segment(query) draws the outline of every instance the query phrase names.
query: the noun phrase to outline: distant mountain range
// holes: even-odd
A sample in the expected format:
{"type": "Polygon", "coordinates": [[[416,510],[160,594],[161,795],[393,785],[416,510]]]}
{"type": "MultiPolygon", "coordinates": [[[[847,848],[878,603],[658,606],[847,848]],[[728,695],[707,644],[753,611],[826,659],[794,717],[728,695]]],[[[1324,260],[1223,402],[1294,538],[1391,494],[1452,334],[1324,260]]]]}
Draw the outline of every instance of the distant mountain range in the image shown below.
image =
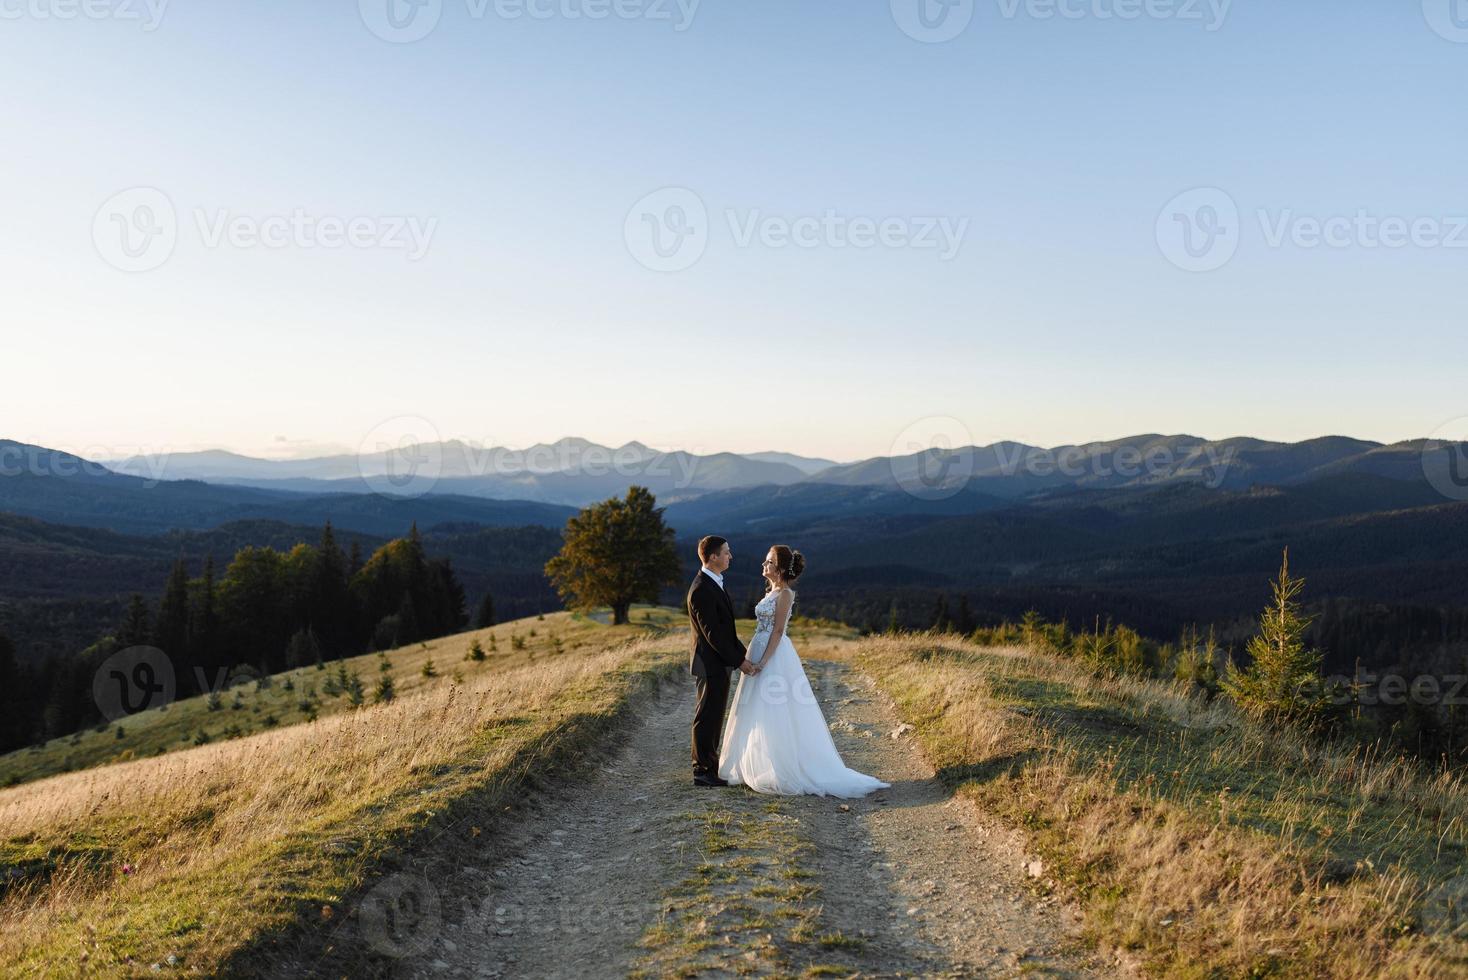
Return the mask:
{"type": "Polygon", "coordinates": [[[753,485],[793,483],[833,465],[832,461],[774,452],[741,455],[730,453],[699,455],[679,451],[661,452],[634,441],[614,449],[574,437],[521,449],[474,446],[460,440],[415,444],[359,455],[339,455],[297,460],[264,460],[216,450],[99,461],[115,472],[158,480],[190,479],[222,484],[309,493],[376,491],[413,482],[414,494],[429,485],[432,493],[534,501],[578,506],[622,492],[632,483],[644,484],[660,495],[703,491],[753,485]]]}
{"type": "Polygon", "coordinates": [[[843,463],[771,452],[751,455],[660,453],[634,442],[615,449],[570,439],[522,451],[481,451],[457,442],[414,447],[399,454],[274,462],[217,452],[102,465],[54,450],[0,440],[0,515],[0,544],[0,629],[23,641],[28,655],[76,648],[115,620],[129,592],[159,593],[172,558],[228,560],[245,543],[283,547],[316,539],[325,520],[367,549],[418,524],[433,553],[451,556],[473,598],[484,588],[529,611],[555,601],[540,571],[574,507],[648,484],[657,494],[692,572],[693,543],[702,533],[724,533],[736,546],[729,582],[737,597],[758,593],[757,559],[772,542],[800,546],[811,563],[800,592],[804,610],[880,629],[896,604],[906,625],[925,626],[938,594],[967,603],[975,620],[1015,617],[1028,608],[1081,625],[1109,615],[1156,636],[1169,637],[1188,622],[1230,624],[1240,637],[1263,602],[1282,547],[1291,547],[1292,567],[1307,578],[1307,598],[1356,603],[1386,624],[1413,623],[1406,639],[1385,626],[1350,648],[1336,642],[1336,656],[1390,657],[1399,643],[1439,643],[1468,634],[1468,491],[1461,446],[1439,446],[1419,440],[1389,445],[1334,436],[1297,443],[1144,435],[1121,440],[1044,449],[1013,442],[843,463]],[[411,456],[434,467],[437,478],[422,496],[394,495],[379,478],[411,456]]]}
{"type": "Polygon", "coordinates": [[[323,483],[331,491],[314,493],[205,482],[199,479],[159,480],[116,472],[66,452],[0,440],[0,511],[57,523],[103,528],[130,534],[158,533],[174,529],[205,529],[240,520],[269,520],[318,526],[330,518],[340,528],[387,537],[403,534],[415,520],[424,528],[442,523],[472,523],[490,526],[564,525],[573,508],[526,500],[494,500],[436,494],[417,499],[369,493],[365,484],[323,483]]]}
{"type": "Polygon", "coordinates": [[[1368,473],[1411,481],[1423,477],[1423,439],[1387,445],[1335,435],[1290,444],[1249,438],[1207,440],[1187,435],[1144,434],[1111,441],[1044,448],[1013,442],[868,459],[846,464],[780,452],[699,454],[655,451],[636,441],[614,448],[572,437],[522,450],[476,447],[459,440],[400,447],[367,454],[273,461],[214,450],[99,461],[116,473],[158,480],[194,480],[267,490],[317,494],[393,490],[394,482],[416,480],[414,492],[579,506],[620,493],[632,482],[647,486],[662,498],[680,499],[737,488],[811,483],[899,490],[922,499],[941,499],[961,489],[1007,500],[1068,486],[1091,489],[1197,482],[1213,488],[1239,489],[1258,484],[1287,486],[1334,474],[1368,473]]]}

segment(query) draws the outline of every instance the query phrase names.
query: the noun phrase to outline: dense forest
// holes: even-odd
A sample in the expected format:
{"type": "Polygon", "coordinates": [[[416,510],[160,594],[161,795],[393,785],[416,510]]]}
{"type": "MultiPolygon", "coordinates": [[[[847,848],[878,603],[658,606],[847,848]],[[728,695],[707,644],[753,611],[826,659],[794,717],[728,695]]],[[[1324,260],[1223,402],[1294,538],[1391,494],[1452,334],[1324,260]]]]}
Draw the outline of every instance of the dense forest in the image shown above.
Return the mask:
{"type": "MultiPolygon", "coordinates": [[[[870,633],[928,631],[961,635],[982,643],[1026,643],[1080,659],[1105,672],[1185,681],[1204,697],[1218,697],[1230,669],[1249,666],[1248,641],[1259,633],[1258,614],[1223,624],[1189,624],[1172,634],[1137,629],[1118,609],[1130,609],[1148,620],[1146,606],[1107,605],[1122,597],[1091,591],[1022,590],[957,592],[912,588],[843,595],[802,592],[798,608],[803,615],[840,620],[870,633]]],[[[1326,716],[1329,735],[1456,769],[1468,766],[1468,609],[1361,601],[1332,596],[1301,604],[1302,645],[1318,657],[1321,684],[1333,690],[1326,716]]],[[[751,591],[746,609],[759,597],[751,591]]]]}
{"type": "MultiPolygon", "coordinates": [[[[36,665],[19,665],[12,642],[0,635],[0,751],[72,732],[102,720],[93,697],[93,678],[100,664],[115,653],[131,647],[150,646],[161,650],[172,666],[180,698],[207,691],[242,665],[264,673],[386,649],[455,632],[467,625],[466,596],[449,558],[429,558],[416,523],[406,537],[386,542],[364,561],[356,544],[344,551],[328,521],[316,545],[300,543],[285,551],[255,545],[239,549],[221,574],[209,558],[194,577],[182,559],[177,560],[155,604],[135,593],[114,629],[78,654],[50,657],[36,665]]],[[[480,600],[481,610],[493,604],[480,600]]]]}
{"type": "MultiPolygon", "coordinates": [[[[11,639],[18,662],[32,665],[82,650],[118,626],[134,592],[142,592],[153,602],[160,596],[175,564],[181,557],[193,575],[199,576],[211,555],[222,569],[231,557],[250,546],[288,552],[299,542],[316,542],[326,519],[310,525],[262,519],[237,520],[208,529],[178,529],[155,535],[124,534],[105,529],[52,524],[0,512],[0,631],[11,639]]],[[[557,608],[559,600],[543,574],[544,563],[561,547],[560,528],[536,525],[504,526],[471,522],[446,522],[431,526],[419,522],[424,548],[435,557],[451,559],[456,575],[470,598],[493,592],[502,618],[516,618],[557,608]]],[[[341,548],[370,555],[411,526],[413,519],[404,519],[394,534],[380,535],[347,529],[330,517],[335,539],[341,548]]]]}

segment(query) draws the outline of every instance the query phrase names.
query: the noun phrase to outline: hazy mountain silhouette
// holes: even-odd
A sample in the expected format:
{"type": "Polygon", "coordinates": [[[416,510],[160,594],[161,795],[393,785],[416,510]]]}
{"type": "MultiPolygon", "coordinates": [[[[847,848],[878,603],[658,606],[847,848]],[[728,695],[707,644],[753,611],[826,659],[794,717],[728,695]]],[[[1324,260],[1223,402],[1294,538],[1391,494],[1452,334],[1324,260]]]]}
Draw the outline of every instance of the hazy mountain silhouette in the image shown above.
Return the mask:
{"type": "Polygon", "coordinates": [[[387,474],[417,474],[436,478],[432,492],[507,500],[530,500],[578,506],[624,492],[630,484],[643,484],[659,494],[696,492],[762,484],[787,484],[799,481],[821,461],[806,461],[747,457],[731,453],[698,454],[656,451],[636,441],[612,449],[573,436],[550,443],[514,450],[503,447],[477,447],[459,440],[406,446],[372,453],[284,461],[266,460],[213,451],[120,459],[107,464],[120,473],[169,479],[191,479],[302,493],[367,492],[374,488],[367,482],[387,474]]]}
{"type": "MultiPolygon", "coordinates": [[[[234,473],[296,472],[267,486],[145,479],[41,447],[0,441],[0,509],[49,522],[7,521],[0,533],[0,556],[12,573],[0,578],[0,630],[11,624],[21,636],[73,634],[77,624],[112,621],[127,591],[157,592],[175,555],[225,554],[246,543],[313,541],[328,518],[342,535],[396,536],[414,521],[459,561],[467,586],[495,581],[525,602],[553,602],[540,571],[574,506],[622,494],[634,481],[654,488],[687,557],[698,535],[723,532],[736,544],[735,590],[757,587],[756,558],[775,540],[799,545],[812,564],[801,590],[804,608],[880,627],[892,602],[927,604],[938,591],[965,596],[986,615],[1015,615],[1032,606],[1053,617],[1111,616],[1166,635],[1184,622],[1249,621],[1286,544],[1314,596],[1370,603],[1461,605],[1468,592],[1468,561],[1458,557],[1468,506],[1443,496],[1462,470],[1458,447],[1432,447],[1422,440],[1387,445],[1337,436],[1290,444],[1243,438],[1214,441],[1152,434],[1048,450],[1013,442],[833,465],[806,476],[817,460],[656,452],[637,442],[613,450],[572,438],[496,457],[460,444],[441,444],[443,474],[424,497],[370,494],[354,456],[277,464],[224,454],[195,454],[183,463],[234,473]],[[355,475],[331,480],[301,474],[339,473],[350,464],[355,475]]],[[[177,457],[162,472],[179,472],[177,457]]]]}

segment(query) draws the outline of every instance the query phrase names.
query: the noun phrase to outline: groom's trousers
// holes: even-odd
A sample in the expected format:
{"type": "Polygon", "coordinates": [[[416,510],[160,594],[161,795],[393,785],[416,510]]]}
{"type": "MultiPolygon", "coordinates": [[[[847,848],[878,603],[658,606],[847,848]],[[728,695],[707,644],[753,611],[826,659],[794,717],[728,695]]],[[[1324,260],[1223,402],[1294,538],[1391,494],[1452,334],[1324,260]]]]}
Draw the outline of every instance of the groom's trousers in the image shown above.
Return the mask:
{"type": "Polygon", "coordinates": [[[719,766],[719,746],[727,705],[730,688],[730,670],[715,667],[708,676],[696,676],[696,702],[692,727],[692,761],[695,774],[717,775],[719,766]]]}

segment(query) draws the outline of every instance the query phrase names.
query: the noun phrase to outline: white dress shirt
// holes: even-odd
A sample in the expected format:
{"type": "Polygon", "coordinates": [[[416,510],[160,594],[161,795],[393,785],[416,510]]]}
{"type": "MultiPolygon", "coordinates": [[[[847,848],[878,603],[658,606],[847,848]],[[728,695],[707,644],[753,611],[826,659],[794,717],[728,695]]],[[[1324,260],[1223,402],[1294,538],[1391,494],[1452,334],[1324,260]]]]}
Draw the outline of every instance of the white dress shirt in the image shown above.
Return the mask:
{"type": "Polygon", "coordinates": [[[722,590],[724,586],[722,575],[713,571],[706,566],[701,567],[702,572],[707,575],[717,583],[722,590]]]}

